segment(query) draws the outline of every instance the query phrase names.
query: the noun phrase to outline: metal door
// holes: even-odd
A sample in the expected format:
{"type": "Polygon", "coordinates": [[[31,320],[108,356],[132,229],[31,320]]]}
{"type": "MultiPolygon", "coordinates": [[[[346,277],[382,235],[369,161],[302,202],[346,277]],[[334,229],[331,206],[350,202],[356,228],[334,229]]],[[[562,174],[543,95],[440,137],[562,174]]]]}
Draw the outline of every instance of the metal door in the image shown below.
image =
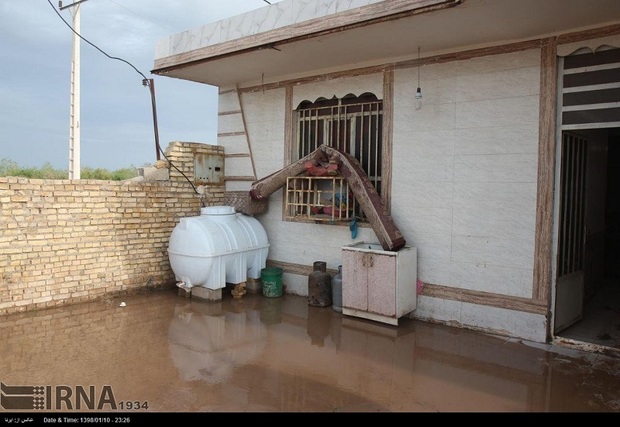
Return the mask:
{"type": "Polygon", "coordinates": [[[583,311],[584,281],[585,213],[585,193],[587,140],[581,136],[563,131],[560,178],[560,204],[558,236],[558,245],[554,333],[558,333],[581,319],[583,311]]]}

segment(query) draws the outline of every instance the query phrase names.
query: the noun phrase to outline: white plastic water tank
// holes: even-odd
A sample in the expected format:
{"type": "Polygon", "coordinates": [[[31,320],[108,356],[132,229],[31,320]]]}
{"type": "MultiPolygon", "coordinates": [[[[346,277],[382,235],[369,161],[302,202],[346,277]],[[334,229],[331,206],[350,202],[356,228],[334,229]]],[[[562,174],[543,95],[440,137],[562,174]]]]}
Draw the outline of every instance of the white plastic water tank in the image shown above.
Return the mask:
{"type": "Polygon", "coordinates": [[[266,233],[261,224],[253,217],[236,212],[233,206],[212,206],[201,209],[201,216],[182,218],[171,234],[168,248],[169,260],[177,281],[182,282],[183,287],[189,288],[199,286],[214,290],[226,287],[226,283],[237,284],[246,282],[248,278],[257,279],[261,277],[261,270],[265,268],[269,245],[266,233]]]}

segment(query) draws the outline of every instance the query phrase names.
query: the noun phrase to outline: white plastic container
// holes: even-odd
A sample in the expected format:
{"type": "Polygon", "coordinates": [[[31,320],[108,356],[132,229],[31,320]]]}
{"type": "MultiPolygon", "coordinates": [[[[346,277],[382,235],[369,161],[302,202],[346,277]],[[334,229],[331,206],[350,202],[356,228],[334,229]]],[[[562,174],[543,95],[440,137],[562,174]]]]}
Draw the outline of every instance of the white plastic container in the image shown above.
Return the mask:
{"type": "Polygon", "coordinates": [[[248,278],[257,279],[261,277],[261,270],[265,267],[268,254],[269,245],[266,233],[261,224],[253,217],[236,212],[233,206],[214,206],[201,209],[201,216],[182,218],[171,234],[168,249],[169,260],[176,279],[185,288],[199,286],[214,290],[226,287],[226,283],[235,284],[246,282],[248,278]]]}

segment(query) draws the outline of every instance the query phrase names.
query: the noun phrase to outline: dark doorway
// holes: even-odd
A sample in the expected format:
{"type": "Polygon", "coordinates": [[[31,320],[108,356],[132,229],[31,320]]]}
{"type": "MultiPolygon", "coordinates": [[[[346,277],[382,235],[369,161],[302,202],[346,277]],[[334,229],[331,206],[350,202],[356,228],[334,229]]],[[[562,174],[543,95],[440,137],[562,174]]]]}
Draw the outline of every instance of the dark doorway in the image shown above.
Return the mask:
{"type": "MultiPolygon", "coordinates": [[[[609,129],[585,130],[577,132],[588,137],[589,142],[588,153],[594,154],[589,156],[585,197],[586,205],[586,225],[584,229],[583,254],[583,288],[581,316],[571,326],[556,332],[556,336],[590,344],[620,349],[620,130],[616,128],[609,129]]],[[[556,315],[563,307],[557,306],[555,311],[556,315]]]]}
{"type": "Polygon", "coordinates": [[[593,50],[585,47],[558,59],[559,80],[561,139],[563,145],[558,160],[563,169],[572,164],[569,158],[572,152],[564,150],[567,137],[585,140],[587,145],[584,187],[583,192],[574,187],[576,180],[564,180],[565,174],[560,170],[556,187],[559,196],[556,246],[557,250],[554,316],[554,334],[558,337],[620,349],[620,200],[620,53],[620,49],[602,44],[593,50]],[[583,203],[583,224],[578,224],[578,230],[570,229],[564,212],[579,211],[579,202],[583,203]],[[566,276],[566,266],[578,266],[572,276],[566,276]],[[569,261],[566,265],[566,248],[571,249],[569,261]],[[574,195],[580,195],[575,200],[569,199],[574,195]]]}

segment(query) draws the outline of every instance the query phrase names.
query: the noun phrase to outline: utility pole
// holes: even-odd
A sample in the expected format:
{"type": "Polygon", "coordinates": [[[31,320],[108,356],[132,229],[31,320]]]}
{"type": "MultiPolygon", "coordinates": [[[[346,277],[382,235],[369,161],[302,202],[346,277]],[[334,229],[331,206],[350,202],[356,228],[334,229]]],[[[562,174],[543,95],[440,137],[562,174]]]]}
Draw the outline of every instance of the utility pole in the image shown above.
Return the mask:
{"type": "Polygon", "coordinates": [[[80,36],[80,4],[88,0],[80,0],[63,7],[62,1],[59,1],[59,9],[63,10],[67,8],[74,7],[73,16],[73,36],[70,91],[70,121],[69,144],[69,179],[80,179],[80,172],[81,168],[80,161],[80,36]]]}

